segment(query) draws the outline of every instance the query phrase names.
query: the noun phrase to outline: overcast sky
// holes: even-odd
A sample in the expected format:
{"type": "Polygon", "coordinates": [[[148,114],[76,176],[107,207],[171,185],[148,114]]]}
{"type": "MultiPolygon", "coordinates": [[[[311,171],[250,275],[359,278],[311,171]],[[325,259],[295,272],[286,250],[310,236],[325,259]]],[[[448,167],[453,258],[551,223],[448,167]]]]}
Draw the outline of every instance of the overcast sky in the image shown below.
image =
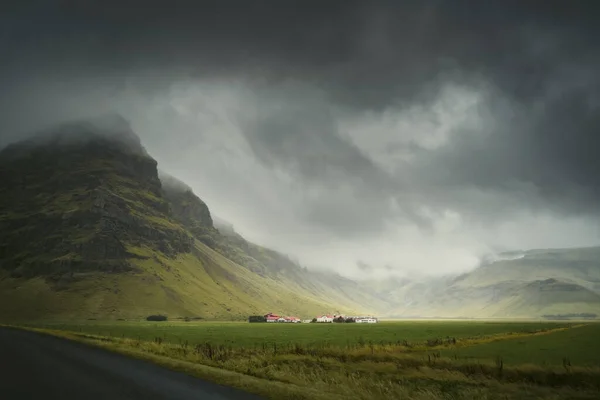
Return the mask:
{"type": "Polygon", "coordinates": [[[453,273],[474,267],[483,254],[506,249],[592,245],[600,244],[600,131],[600,32],[598,1],[307,1],[115,1],[47,1],[18,2],[0,7],[0,146],[54,122],[115,111],[127,118],[161,168],[188,183],[216,215],[231,222],[246,238],[293,255],[305,265],[330,268],[352,276],[421,273],[453,273]]]}

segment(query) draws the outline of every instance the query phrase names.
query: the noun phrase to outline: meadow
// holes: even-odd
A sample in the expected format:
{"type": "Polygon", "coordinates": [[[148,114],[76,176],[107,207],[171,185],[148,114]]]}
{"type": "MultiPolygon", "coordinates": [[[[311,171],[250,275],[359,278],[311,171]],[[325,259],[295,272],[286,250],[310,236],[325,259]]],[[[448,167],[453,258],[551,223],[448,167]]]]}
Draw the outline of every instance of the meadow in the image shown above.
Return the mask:
{"type": "Polygon", "coordinates": [[[293,324],[186,322],[85,321],[80,323],[61,323],[33,324],[29,327],[158,363],[202,378],[237,387],[275,399],[387,399],[391,398],[422,399],[505,399],[509,398],[528,399],[591,399],[600,398],[600,323],[559,322],[404,321],[369,324],[293,324]]]}
{"type": "Polygon", "coordinates": [[[360,343],[391,344],[407,342],[416,344],[430,340],[452,337],[463,339],[473,339],[508,333],[531,333],[545,330],[571,326],[571,323],[527,322],[505,322],[501,323],[470,321],[430,321],[386,322],[375,324],[300,324],[229,322],[182,322],[108,321],[104,322],[86,321],[77,323],[69,322],[63,323],[57,322],[32,324],[31,326],[50,329],[150,341],[160,338],[166,343],[180,344],[186,341],[191,344],[208,343],[215,345],[223,345],[238,348],[253,348],[265,345],[299,345],[313,347],[344,347],[360,343]]]}

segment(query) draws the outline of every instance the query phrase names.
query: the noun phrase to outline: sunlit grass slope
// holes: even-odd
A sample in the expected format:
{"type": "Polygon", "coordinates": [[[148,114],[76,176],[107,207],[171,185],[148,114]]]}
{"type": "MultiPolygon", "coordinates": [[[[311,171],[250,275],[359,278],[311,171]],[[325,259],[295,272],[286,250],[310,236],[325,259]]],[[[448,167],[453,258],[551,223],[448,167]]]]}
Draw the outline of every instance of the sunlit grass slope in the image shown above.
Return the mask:
{"type": "Polygon", "coordinates": [[[173,259],[160,256],[147,249],[130,249],[130,251],[152,256],[146,259],[135,259],[131,261],[137,271],[112,274],[97,272],[89,273],[58,291],[41,277],[26,280],[6,277],[0,281],[0,316],[7,320],[48,318],[57,319],[87,319],[142,318],[151,314],[164,314],[171,318],[184,317],[209,319],[246,319],[248,315],[261,314],[272,311],[293,314],[307,318],[332,309],[347,311],[365,309],[360,305],[344,306],[324,296],[320,299],[312,293],[304,291],[293,283],[260,276],[232,262],[202,243],[196,242],[192,253],[180,255],[173,259]]]}

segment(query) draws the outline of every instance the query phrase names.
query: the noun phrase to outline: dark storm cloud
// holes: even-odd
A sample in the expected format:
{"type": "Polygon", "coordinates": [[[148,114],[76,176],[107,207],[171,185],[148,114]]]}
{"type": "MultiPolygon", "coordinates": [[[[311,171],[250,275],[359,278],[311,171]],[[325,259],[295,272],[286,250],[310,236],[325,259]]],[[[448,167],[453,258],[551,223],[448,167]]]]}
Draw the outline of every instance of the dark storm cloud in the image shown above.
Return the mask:
{"type": "Polygon", "coordinates": [[[322,98],[317,94],[289,84],[275,91],[257,91],[263,105],[258,108],[252,120],[241,122],[251,149],[261,161],[271,168],[280,168],[288,171],[307,188],[321,193],[322,200],[313,206],[306,208],[305,218],[317,223],[326,225],[340,234],[347,235],[371,233],[382,229],[382,223],[386,218],[386,209],[385,204],[388,187],[393,184],[392,178],[383,173],[360,149],[339,137],[335,114],[322,98]],[[327,192],[338,191],[346,200],[335,197],[327,197],[327,192]],[[346,218],[350,213],[353,218],[346,218]],[[360,230],[353,229],[359,226],[360,230]]]}
{"type": "MultiPolygon", "coordinates": [[[[319,226],[337,237],[384,235],[389,224],[417,224],[426,233],[451,228],[439,226],[439,219],[456,220],[452,212],[481,225],[513,218],[508,216],[528,209],[562,216],[599,216],[600,5],[594,1],[30,1],[4,5],[0,19],[0,146],[24,131],[58,118],[77,116],[115,108],[131,119],[153,155],[183,171],[217,153],[208,154],[208,142],[230,158],[234,154],[245,156],[229,172],[231,181],[202,180],[223,192],[213,194],[219,203],[235,189],[258,186],[258,174],[268,174],[256,167],[254,177],[235,181],[233,171],[254,168],[249,160],[256,160],[266,170],[282,171],[284,184],[268,180],[273,178],[260,175],[266,189],[249,205],[248,214],[277,212],[260,202],[269,196],[289,206],[306,226],[319,226]],[[214,96],[213,101],[198,100],[201,94],[214,96]]],[[[295,223],[273,215],[271,222],[286,231],[295,223]]]]}
{"type": "MultiPolygon", "coordinates": [[[[544,93],[535,102],[510,102],[512,109],[499,112],[499,118],[487,127],[488,135],[473,134],[461,136],[449,145],[435,151],[423,154],[420,160],[421,176],[433,186],[444,188],[451,186],[478,188],[485,190],[510,191],[515,189],[514,184],[528,183],[533,185],[539,196],[558,211],[586,213],[599,211],[600,183],[596,175],[600,168],[598,154],[600,147],[600,122],[597,95],[600,91],[600,82],[597,77],[592,77],[583,85],[572,86],[567,80],[563,80],[559,92],[554,94],[544,93]]],[[[571,73],[576,76],[584,71],[576,70],[571,73]]]]}

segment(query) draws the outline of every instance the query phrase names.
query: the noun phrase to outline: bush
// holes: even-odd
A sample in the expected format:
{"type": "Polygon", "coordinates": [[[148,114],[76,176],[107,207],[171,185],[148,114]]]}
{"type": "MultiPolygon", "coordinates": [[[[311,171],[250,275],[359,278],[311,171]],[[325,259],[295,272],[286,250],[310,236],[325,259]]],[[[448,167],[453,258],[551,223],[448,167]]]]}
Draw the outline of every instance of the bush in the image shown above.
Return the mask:
{"type": "Polygon", "coordinates": [[[146,318],[147,321],[167,321],[167,316],[159,315],[151,315],[146,318]]]}
{"type": "Polygon", "coordinates": [[[251,323],[262,322],[266,322],[266,318],[263,316],[257,315],[259,316],[254,315],[256,316],[249,316],[249,322],[251,323]]]}

